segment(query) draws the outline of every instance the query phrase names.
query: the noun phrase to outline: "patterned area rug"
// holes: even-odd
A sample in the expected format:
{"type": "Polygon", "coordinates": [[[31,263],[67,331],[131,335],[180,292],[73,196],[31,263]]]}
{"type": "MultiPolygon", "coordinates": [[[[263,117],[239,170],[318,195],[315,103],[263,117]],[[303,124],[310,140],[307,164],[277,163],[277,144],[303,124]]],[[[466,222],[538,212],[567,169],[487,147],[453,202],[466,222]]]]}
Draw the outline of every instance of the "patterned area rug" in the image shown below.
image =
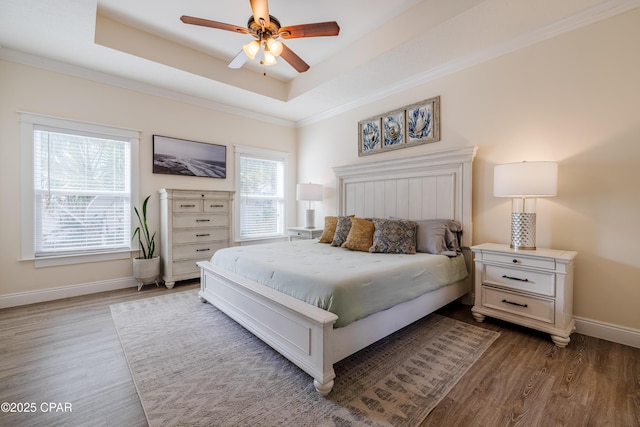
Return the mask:
{"type": "Polygon", "coordinates": [[[313,387],[312,378],[214,307],[200,302],[195,291],[185,291],[111,306],[111,313],[148,421],[151,426],[197,425],[206,426],[418,426],[432,410],[500,334],[434,314],[423,319],[345,359],[334,366],[337,375],[333,390],[326,398],[319,395],[313,387]]]}

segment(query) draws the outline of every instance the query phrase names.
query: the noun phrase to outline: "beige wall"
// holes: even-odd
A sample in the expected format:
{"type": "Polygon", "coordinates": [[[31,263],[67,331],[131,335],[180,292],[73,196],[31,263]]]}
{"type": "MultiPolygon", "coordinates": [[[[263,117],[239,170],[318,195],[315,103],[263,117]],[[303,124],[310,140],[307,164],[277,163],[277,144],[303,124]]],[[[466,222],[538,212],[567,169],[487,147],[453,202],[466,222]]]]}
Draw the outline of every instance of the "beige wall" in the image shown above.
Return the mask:
{"type": "MultiPolygon", "coordinates": [[[[559,162],[559,196],[538,201],[538,245],[579,251],[575,285],[575,315],[639,330],[640,263],[632,248],[640,235],[634,225],[640,211],[640,106],[640,52],[636,46],[640,36],[640,11],[636,10],[555,38],[318,123],[296,130],[269,124],[0,60],[0,237],[0,296],[131,277],[129,260],[35,269],[32,262],[20,262],[20,139],[18,110],[141,130],[140,159],[140,196],[155,192],[161,187],[234,190],[232,144],[239,144],[287,151],[298,157],[298,172],[288,191],[294,195],[294,182],[319,182],[327,186],[324,202],[316,204],[316,217],[319,224],[324,215],[335,213],[334,178],[331,166],[377,160],[463,145],[479,146],[474,168],[474,242],[509,242],[509,201],[492,196],[493,165],[520,160],[551,160],[559,162]],[[437,95],[442,97],[442,142],[358,159],[356,146],[358,120],[437,95]],[[154,175],[151,171],[151,137],[153,133],[228,145],[228,179],[222,180],[154,175]],[[261,134],[271,135],[267,142],[255,136],[261,134]]],[[[298,203],[297,223],[302,224],[304,206],[298,203]]],[[[152,210],[159,205],[156,197],[151,206],[152,210]]]]}
{"type": "Polygon", "coordinates": [[[494,198],[492,192],[494,165],[521,160],[547,160],[559,162],[559,192],[558,197],[538,200],[538,246],[578,251],[574,304],[576,316],[640,330],[640,261],[634,249],[640,235],[636,228],[640,210],[640,80],[640,11],[636,10],[555,38],[398,94],[386,99],[299,130],[299,180],[320,182],[327,186],[327,199],[316,209],[316,218],[335,213],[334,180],[332,166],[378,160],[458,146],[477,145],[478,152],[474,165],[473,199],[474,243],[493,242],[508,243],[510,238],[510,199],[494,198]],[[437,95],[441,95],[442,121],[442,140],[438,143],[357,158],[357,121],[437,95]]]}
{"type": "MultiPolygon", "coordinates": [[[[291,171],[289,195],[295,199],[295,171],[296,147],[294,129],[266,123],[170,100],[0,60],[0,195],[0,234],[2,243],[0,247],[0,296],[132,277],[131,261],[126,260],[34,269],[33,261],[19,261],[21,236],[20,141],[19,111],[35,113],[132,129],[141,130],[139,166],[140,192],[141,201],[147,194],[154,194],[150,206],[152,228],[157,229],[159,221],[157,192],[159,188],[235,190],[233,144],[280,150],[291,153],[291,171]],[[152,174],[152,134],[157,134],[211,143],[227,144],[227,179],[215,179],[152,174]],[[259,136],[269,135],[268,140],[259,136]]],[[[295,224],[295,204],[291,204],[288,215],[295,224]]]]}

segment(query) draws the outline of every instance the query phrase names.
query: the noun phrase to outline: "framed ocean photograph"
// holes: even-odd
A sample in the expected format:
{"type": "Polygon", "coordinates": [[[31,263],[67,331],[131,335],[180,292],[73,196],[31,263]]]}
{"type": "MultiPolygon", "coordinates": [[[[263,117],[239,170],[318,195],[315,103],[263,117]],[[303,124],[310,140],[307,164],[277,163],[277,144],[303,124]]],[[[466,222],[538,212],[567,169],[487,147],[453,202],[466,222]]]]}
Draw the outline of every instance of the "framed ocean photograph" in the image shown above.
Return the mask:
{"type": "Polygon", "coordinates": [[[415,145],[440,141],[440,97],[437,96],[406,107],[406,136],[408,145],[415,145]]]}
{"type": "Polygon", "coordinates": [[[362,156],[375,153],[381,151],[382,144],[381,116],[364,120],[358,123],[358,155],[362,156]]]}
{"type": "Polygon", "coordinates": [[[153,135],[153,173],[216,178],[226,178],[226,146],[193,141],[157,135],[153,135]]]}
{"type": "Polygon", "coordinates": [[[383,141],[382,148],[398,147],[405,143],[405,110],[396,110],[398,111],[391,112],[384,115],[382,120],[383,130],[383,141]]]}

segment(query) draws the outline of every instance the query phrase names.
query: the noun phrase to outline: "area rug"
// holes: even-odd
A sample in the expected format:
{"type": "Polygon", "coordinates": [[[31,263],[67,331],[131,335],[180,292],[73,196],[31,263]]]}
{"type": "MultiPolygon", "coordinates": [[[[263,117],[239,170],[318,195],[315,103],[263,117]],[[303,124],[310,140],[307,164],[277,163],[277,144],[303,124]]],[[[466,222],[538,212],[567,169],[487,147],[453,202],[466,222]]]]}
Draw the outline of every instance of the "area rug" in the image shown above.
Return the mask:
{"type": "Polygon", "coordinates": [[[111,313],[143,407],[150,426],[392,426],[418,426],[498,336],[497,332],[484,329],[435,314],[429,316],[368,347],[334,365],[336,376],[334,388],[326,398],[319,395],[313,387],[312,378],[214,307],[199,301],[195,291],[187,291],[112,305],[111,313]]]}

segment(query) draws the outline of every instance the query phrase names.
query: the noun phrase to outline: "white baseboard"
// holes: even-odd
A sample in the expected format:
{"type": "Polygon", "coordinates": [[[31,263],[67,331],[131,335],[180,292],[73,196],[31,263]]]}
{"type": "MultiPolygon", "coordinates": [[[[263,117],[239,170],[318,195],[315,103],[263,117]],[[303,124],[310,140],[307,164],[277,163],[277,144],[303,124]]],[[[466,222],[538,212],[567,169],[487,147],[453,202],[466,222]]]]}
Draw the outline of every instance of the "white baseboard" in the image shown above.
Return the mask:
{"type": "Polygon", "coordinates": [[[585,318],[575,317],[576,327],[576,332],[586,335],[629,346],[637,348],[640,348],[640,330],[633,329],[585,318]]]}
{"type": "Polygon", "coordinates": [[[23,292],[5,295],[0,295],[0,309],[60,299],[126,288],[133,287],[137,287],[137,281],[132,277],[126,277],[117,279],[67,286],[34,291],[23,292]]]}

